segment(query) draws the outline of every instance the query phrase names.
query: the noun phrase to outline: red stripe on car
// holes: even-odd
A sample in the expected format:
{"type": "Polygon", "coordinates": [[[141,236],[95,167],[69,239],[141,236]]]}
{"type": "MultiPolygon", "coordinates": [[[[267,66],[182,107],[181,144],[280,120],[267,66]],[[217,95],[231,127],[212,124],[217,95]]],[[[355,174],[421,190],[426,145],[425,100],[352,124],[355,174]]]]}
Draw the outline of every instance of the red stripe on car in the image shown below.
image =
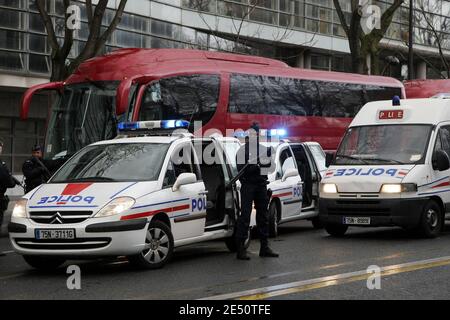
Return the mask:
{"type": "Polygon", "coordinates": [[[292,195],[292,192],[288,192],[284,193],[272,195],[272,197],[281,197],[288,196],[292,195]]]}
{"type": "Polygon", "coordinates": [[[127,220],[140,218],[144,217],[148,217],[156,214],[160,212],[166,212],[166,213],[179,211],[189,209],[190,205],[188,204],[184,204],[186,205],[182,205],[168,208],[164,208],[150,211],[133,214],[121,217],[121,220],[127,220]]]}
{"type": "Polygon", "coordinates": [[[63,191],[62,191],[61,195],[76,195],[87,188],[94,183],[89,182],[91,183],[71,183],[67,184],[63,191]]]}

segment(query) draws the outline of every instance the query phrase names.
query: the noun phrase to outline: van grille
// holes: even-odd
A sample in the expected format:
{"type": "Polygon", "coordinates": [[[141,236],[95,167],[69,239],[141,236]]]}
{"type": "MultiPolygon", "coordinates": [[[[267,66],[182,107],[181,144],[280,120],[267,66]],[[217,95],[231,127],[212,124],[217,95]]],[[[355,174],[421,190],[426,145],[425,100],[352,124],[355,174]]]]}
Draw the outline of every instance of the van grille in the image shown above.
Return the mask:
{"type": "Polygon", "coordinates": [[[16,244],[20,247],[28,249],[59,250],[72,250],[93,249],[97,249],[105,247],[111,242],[111,238],[88,238],[66,239],[60,239],[56,240],[52,239],[37,239],[29,238],[23,239],[17,238],[19,239],[15,239],[16,244]]]}

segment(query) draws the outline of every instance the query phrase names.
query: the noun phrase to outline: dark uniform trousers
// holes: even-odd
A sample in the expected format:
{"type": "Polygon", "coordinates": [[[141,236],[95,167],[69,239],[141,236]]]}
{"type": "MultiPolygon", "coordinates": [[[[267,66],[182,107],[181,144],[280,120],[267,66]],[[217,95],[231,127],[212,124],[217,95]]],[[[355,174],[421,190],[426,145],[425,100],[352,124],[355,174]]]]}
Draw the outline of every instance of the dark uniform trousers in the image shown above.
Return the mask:
{"type": "Polygon", "coordinates": [[[252,206],[253,202],[255,203],[257,228],[262,247],[267,247],[268,243],[268,205],[269,201],[267,191],[267,184],[256,184],[242,183],[240,192],[241,194],[241,214],[237,220],[236,229],[236,237],[242,241],[244,241],[247,237],[251,218],[252,206]]]}

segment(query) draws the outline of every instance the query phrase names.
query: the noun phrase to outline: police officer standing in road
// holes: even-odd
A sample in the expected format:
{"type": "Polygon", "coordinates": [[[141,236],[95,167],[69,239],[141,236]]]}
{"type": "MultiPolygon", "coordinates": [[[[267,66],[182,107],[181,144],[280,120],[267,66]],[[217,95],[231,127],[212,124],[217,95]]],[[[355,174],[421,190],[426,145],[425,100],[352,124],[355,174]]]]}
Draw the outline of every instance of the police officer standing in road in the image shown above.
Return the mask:
{"type": "MultiPolygon", "coordinates": [[[[5,194],[8,188],[13,188],[17,185],[20,185],[20,182],[14,177],[12,175],[4,161],[0,161],[0,228],[3,221],[4,212],[7,210],[9,202],[9,197],[5,194]]],[[[3,150],[3,143],[4,142],[0,141],[0,155],[3,150]]]]}
{"type": "Polygon", "coordinates": [[[271,147],[267,148],[259,143],[259,127],[255,122],[248,131],[246,138],[245,144],[239,149],[236,157],[237,167],[242,174],[239,179],[241,183],[241,213],[236,223],[237,259],[244,260],[249,260],[250,258],[247,254],[245,243],[248,236],[253,201],[255,203],[257,228],[259,235],[261,245],[259,255],[261,257],[278,257],[279,255],[271,250],[268,244],[268,223],[269,225],[268,212],[269,196],[267,187],[268,183],[268,179],[267,175],[274,165],[271,147]]]}
{"type": "Polygon", "coordinates": [[[25,194],[32,190],[36,187],[46,182],[51,176],[51,171],[57,168],[56,161],[46,160],[42,159],[42,155],[43,156],[41,147],[39,145],[35,145],[32,149],[32,157],[24,162],[22,169],[23,174],[25,178],[25,194]]]}

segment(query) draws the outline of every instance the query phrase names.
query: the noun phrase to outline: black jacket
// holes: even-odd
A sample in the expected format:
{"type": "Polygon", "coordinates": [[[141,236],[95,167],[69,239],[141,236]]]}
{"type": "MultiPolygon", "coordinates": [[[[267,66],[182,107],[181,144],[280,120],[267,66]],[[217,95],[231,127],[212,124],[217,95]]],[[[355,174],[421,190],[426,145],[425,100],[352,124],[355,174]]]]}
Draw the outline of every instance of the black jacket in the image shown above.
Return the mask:
{"type": "Polygon", "coordinates": [[[245,168],[245,169],[242,175],[239,179],[241,183],[255,184],[260,185],[268,185],[267,169],[270,168],[273,163],[273,159],[272,148],[267,148],[260,143],[258,147],[250,148],[249,143],[245,143],[238,151],[236,157],[237,168],[239,172],[245,168]]]}
{"type": "Polygon", "coordinates": [[[15,187],[16,183],[15,181],[16,181],[12,176],[5,162],[1,161],[0,162],[0,195],[4,195],[5,191],[6,193],[7,188],[11,188],[15,187]]]}
{"type": "Polygon", "coordinates": [[[50,177],[52,173],[57,167],[56,163],[51,160],[47,160],[39,159],[39,161],[33,157],[24,162],[22,169],[23,174],[25,178],[25,186],[26,184],[25,193],[30,191],[36,187],[46,182],[50,177]],[[40,161],[42,165],[38,162],[40,161]]]}

